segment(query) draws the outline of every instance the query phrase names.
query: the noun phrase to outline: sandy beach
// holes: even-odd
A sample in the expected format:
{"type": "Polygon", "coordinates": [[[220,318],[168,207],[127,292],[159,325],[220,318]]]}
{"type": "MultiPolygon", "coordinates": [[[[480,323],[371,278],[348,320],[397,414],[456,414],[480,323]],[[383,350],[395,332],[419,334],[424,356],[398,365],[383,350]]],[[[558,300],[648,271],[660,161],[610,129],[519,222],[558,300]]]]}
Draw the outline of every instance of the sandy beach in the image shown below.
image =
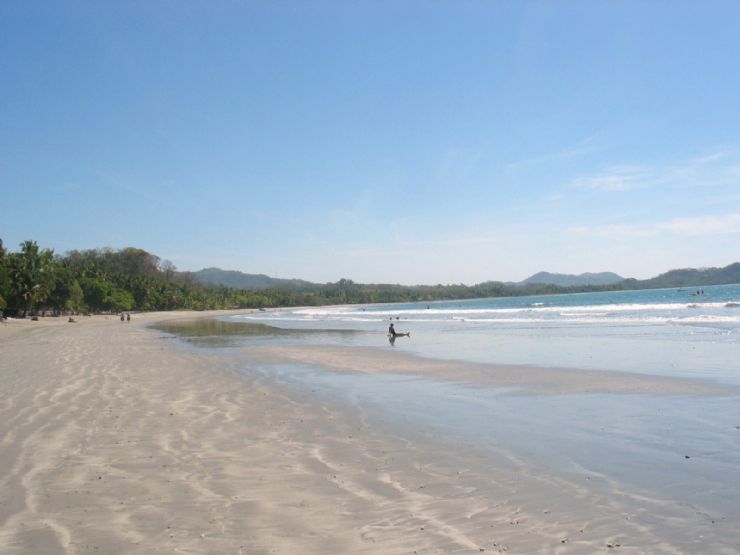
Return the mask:
{"type": "MultiPolygon", "coordinates": [[[[396,431],[392,422],[380,427],[366,411],[349,411],[311,390],[288,390],[256,374],[240,372],[224,354],[178,348],[172,336],[146,327],[157,320],[195,316],[186,313],[135,315],[130,325],[110,316],[80,317],[74,325],[61,318],[10,322],[0,327],[0,441],[0,552],[5,554],[152,553],[363,553],[406,554],[505,552],[514,553],[736,553],[740,540],[735,524],[697,514],[696,509],[647,495],[639,496],[593,474],[574,480],[540,473],[528,462],[502,449],[491,454],[469,440],[429,439],[396,431]]],[[[319,364],[337,370],[370,373],[376,368],[443,379],[452,376],[476,383],[476,365],[453,365],[370,349],[299,349],[255,348],[249,355],[256,360],[319,364]]],[[[537,369],[511,368],[494,382],[477,382],[486,387],[524,385],[539,393],[607,391],[672,395],[720,395],[723,389],[679,380],[634,376],[595,382],[592,374],[565,370],[549,382],[537,369]]]]}

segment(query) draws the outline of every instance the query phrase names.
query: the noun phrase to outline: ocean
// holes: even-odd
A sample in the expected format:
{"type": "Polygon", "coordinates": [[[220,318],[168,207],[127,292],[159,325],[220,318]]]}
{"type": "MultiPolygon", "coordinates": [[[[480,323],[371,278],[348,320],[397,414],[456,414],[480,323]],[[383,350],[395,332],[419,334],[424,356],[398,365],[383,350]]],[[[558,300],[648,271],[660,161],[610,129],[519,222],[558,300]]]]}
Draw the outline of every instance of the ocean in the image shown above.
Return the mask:
{"type": "Polygon", "coordinates": [[[308,330],[352,330],[363,333],[302,336],[299,341],[382,347],[389,346],[386,337],[389,322],[393,322],[398,331],[411,331],[412,339],[399,338],[392,347],[418,356],[485,363],[622,371],[703,379],[740,385],[740,284],[697,288],[682,288],[482,299],[420,303],[309,308],[264,312],[234,316],[234,320],[260,322],[282,328],[308,330]]]}

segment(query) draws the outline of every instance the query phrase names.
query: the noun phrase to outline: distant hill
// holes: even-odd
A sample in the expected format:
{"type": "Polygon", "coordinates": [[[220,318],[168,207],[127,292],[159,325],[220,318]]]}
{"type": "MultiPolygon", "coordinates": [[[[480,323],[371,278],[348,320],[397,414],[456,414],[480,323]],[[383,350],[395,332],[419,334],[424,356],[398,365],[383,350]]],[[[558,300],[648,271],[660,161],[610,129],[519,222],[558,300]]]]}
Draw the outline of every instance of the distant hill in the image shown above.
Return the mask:
{"type": "Polygon", "coordinates": [[[740,283],[740,262],[721,268],[681,269],[671,270],[656,277],[644,280],[626,280],[625,284],[642,288],[690,287],[712,285],[733,284],[740,283]]]}
{"type": "MultiPolygon", "coordinates": [[[[498,293],[505,294],[517,287],[552,286],[573,288],[594,286],[618,289],[638,289],[699,286],[740,283],[740,261],[723,268],[681,269],[673,270],[647,280],[627,279],[613,272],[585,273],[577,275],[539,272],[520,282],[498,283],[503,289],[498,293]]],[[[316,291],[331,284],[318,284],[304,280],[275,278],[262,274],[249,274],[238,271],[230,271],[212,267],[186,274],[196,281],[206,285],[222,285],[236,289],[259,290],[274,288],[297,292],[316,291]]],[[[370,284],[352,284],[356,287],[394,287],[403,289],[403,286],[381,286],[370,284]]]]}
{"type": "Polygon", "coordinates": [[[612,285],[624,281],[624,278],[615,273],[610,272],[592,273],[583,273],[579,275],[551,273],[547,272],[539,272],[518,283],[519,285],[538,284],[549,284],[566,287],[573,286],[596,285],[612,285]]]}
{"type": "Polygon", "coordinates": [[[287,279],[273,278],[263,274],[249,274],[238,271],[224,270],[214,267],[199,270],[190,274],[199,282],[208,285],[222,285],[238,289],[258,290],[272,288],[277,288],[293,290],[297,290],[315,286],[315,284],[307,281],[296,279],[287,279]]]}

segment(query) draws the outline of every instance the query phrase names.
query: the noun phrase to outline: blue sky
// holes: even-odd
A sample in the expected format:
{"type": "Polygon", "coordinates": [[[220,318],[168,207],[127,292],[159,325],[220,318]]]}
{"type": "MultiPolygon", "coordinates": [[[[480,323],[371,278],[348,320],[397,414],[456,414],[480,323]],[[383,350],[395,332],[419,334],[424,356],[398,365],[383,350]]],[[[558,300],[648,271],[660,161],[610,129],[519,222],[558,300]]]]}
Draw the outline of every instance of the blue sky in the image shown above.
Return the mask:
{"type": "Polygon", "coordinates": [[[28,238],[61,254],[71,249],[139,246],[188,271],[210,266],[325,282],[345,277],[362,282],[425,283],[475,283],[487,280],[520,280],[539,270],[568,273],[607,270],[642,279],[676,267],[724,266],[740,259],[740,2],[679,2],[299,1],[5,2],[0,3],[0,237],[11,251],[28,238]]]}

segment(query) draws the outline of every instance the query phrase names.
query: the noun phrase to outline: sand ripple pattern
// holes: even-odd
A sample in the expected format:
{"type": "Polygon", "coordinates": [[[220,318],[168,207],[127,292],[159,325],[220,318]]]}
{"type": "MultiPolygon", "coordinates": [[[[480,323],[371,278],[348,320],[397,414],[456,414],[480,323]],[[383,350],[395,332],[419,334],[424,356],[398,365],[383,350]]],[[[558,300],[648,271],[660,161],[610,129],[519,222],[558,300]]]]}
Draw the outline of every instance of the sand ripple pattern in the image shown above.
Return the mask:
{"type": "MultiPolygon", "coordinates": [[[[319,400],[309,391],[291,395],[258,378],[230,370],[228,359],[174,348],[171,339],[136,322],[130,325],[98,316],[71,326],[63,322],[22,323],[0,331],[0,379],[0,554],[19,554],[296,553],[319,554],[341,553],[426,554],[496,552],[525,553],[683,553],[686,539],[674,544],[642,515],[626,513],[619,493],[532,474],[527,464],[501,452],[500,461],[467,445],[440,447],[394,434],[392,424],[382,430],[371,427],[364,413],[348,414],[319,400]]],[[[640,500],[646,512],[661,500],[640,500]]],[[[678,530],[685,515],[679,511],[676,515],[678,530]]]]}

